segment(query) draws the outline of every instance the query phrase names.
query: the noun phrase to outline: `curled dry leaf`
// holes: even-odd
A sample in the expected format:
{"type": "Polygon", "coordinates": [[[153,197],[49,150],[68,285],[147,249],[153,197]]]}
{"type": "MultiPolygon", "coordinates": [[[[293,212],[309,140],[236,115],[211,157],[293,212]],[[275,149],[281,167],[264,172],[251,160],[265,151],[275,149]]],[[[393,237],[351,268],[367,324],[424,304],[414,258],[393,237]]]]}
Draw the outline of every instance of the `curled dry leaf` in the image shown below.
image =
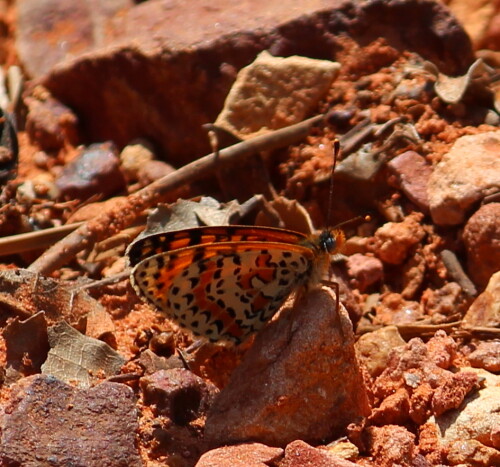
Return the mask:
{"type": "Polygon", "coordinates": [[[126,360],[104,342],[83,335],[64,321],[62,321],[48,329],[49,344],[51,348],[46,361],[42,366],[42,373],[52,375],[65,382],[76,381],[81,388],[90,387],[91,383],[96,381],[99,373],[105,376],[110,376],[118,373],[126,360]]]}
{"type": "Polygon", "coordinates": [[[470,67],[465,75],[455,77],[451,77],[438,72],[436,68],[429,68],[432,72],[436,74],[437,80],[434,86],[436,94],[446,103],[451,104],[455,104],[461,101],[464,96],[473,84],[478,85],[486,89],[488,89],[492,80],[496,74],[495,70],[484,63],[482,59],[477,59],[470,67]]]}

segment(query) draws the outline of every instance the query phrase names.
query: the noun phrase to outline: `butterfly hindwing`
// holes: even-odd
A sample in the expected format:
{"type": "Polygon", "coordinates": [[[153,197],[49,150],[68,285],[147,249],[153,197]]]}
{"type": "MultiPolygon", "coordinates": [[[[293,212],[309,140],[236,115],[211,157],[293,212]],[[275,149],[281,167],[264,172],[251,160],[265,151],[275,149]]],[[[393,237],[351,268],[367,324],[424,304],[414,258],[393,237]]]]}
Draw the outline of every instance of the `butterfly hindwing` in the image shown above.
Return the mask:
{"type": "Polygon", "coordinates": [[[307,279],[313,266],[314,255],[311,249],[297,244],[243,240],[239,241],[203,244],[155,254],[140,261],[134,268],[132,274],[134,287],[144,297],[166,313],[182,326],[213,341],[221,340],[231,340],[238,343],[261,328],[275,313],[289,294],[307,279]]]}

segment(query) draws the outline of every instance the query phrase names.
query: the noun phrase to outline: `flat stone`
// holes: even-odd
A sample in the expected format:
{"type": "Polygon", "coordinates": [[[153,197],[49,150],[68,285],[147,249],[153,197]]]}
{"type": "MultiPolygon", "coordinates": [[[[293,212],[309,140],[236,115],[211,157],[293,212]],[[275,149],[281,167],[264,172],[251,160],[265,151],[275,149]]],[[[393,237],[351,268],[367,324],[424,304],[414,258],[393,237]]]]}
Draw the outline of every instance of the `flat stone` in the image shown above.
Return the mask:
{"type": "Polygon", "coordinates": [[[500,327],[500,271],[492,275],[484,292],[478,296],[469,308],[463,319],[463,326],[494,327],[500,327]]]}
{"type": "MultiPolygon", "coordinates": [[[[493,274],[499,270],[500,264],[500,203],[490,203],[482,206],[472,215],[465,226],[463,234],[463,240],[466,248],[467,256],[467,271],[473,281],[481,287],[485,287],[493,274]]],[[[500,177],[500,170],[497,175],[500,177]]]]}
{"type": "MultiPolygon", "coordinates": [[[[463,71],[473,60],[469,39],[445,7],[431,0],[380,1],[308,0],[291,4],[277,0],[255,0],[251,2],[234,2],[230,0],[191,0],[188,9],[182,0],[162,0],[139,3],[130,9],[121,10],[104,23],[106,30],[102,46],[90,51],[84,46],[81,54],[60,62],[43,77],[39,66],[27,65],[53,95],[70,108],[78,110],[78,116],[89,138],[94,141],[112,140],[121,148],[137,137],[146,137],[162,151],[162,158],[177,167],[211,151],[206,134],[200,125],[214,121],[221,109],[238,70],[252,62],[261,51],[266,50],[276,56],[300,55],[320,59],[333,59],[341,35],[347,35],[364,44],[379,38],[381,29],[392,32],[384,36],[389,45],[401,50],[415,51],[434,63],[444,72],[451,74],[463,71]],[[423,31],[422,24],[429,25],[423,31]]],[[[63,26],[80,31],[79,22],[89,21],[89,17],[82,6],[66,19],[55,22],[49,37],[38,41],[37,55],[54,49],[54,43],[64,44],[66,37],[63,26]]],[[[99,24],[87,26],[85,38],[78,43],[91,44],[99,24]]],[[[23,63],[31,60],[27,53],[21,53],[23,63]]],[[[96,14],[96,21],[102,21],[102,15],[96,14]]]]}
{"type": "Polygon", "coordinates": [[[463,136],[457,139],[450,150],[434,168],[429,180],[428,193],[432,220],[439,225],[457,225],[463,223],[469,210],[472,205],[486,196],[500,190],[500,159],[497,155],[500,151],[500,131],[493,131],[480,134],[463,136]]]}
{"type": "Polygon", "coordinates": [[[283,456],[283,449],[279,448],[271,447],[258,443],[250,443],[231,446],[226,446],[209,451],[202,455],[195,467],[266,467],[270,465],[274,465],[283,456]]]}
{"type": "Polygon", "coordinates": [[[106,467],[131,466],[142,466],[135,442],[136,431],[138,427],[134,393],[128,386],[116,383],[102,383],[90,389],[78,390],[52,377],[40,375],[36,375],[21,380],[13,389],[9,405],[1,416],[0,463],[4,465],[21,465],[25,466],[48,465],[58,466],[79,465],[97,465],[106,467]]]}
{"type": "Polygon", "coordinates": [[[320,99],[324,98],[340,68],[340,64],[327,60],[316,60],[300,56],[282,57],[275,57],[263,50],[250,65],[241,69],[225,101],[224,107],[214,124],[223,128],[243,139],[287,126],[304,120],[318,106],[320,99]],[[252,112],[247,111],[252,108],[252,112]]]}
{"type": "Polygon", "coordinates": [[[336,301],[331,289],[323,288],[309,292],[286,316],[282,313],[278,319],[268,324],[257,336],[254,343],[209,411],[205,427],[206,438],[212,443],[217,445],[247,440],[259,441],[274,446],[283,446],[297,438],[312,442],[330,438],[343,433],[348,424],[368,414],[370,410],[366,389],[354,350],[354,337],[351,323],[343,306],[335,311],[336,301]]]}
{"type": "Polygon", "coordinates": [[[396,186],[401,189],[408,199],[414,203],[422,212],[427,214],[429,211],[429,202],[427,190],[428,183],[432,170],[431,166],[427,164],[424,158],[419,154],[414,151],[407,151],[393,158],[387,165],[390,171],[395,177],[396,186]]]}

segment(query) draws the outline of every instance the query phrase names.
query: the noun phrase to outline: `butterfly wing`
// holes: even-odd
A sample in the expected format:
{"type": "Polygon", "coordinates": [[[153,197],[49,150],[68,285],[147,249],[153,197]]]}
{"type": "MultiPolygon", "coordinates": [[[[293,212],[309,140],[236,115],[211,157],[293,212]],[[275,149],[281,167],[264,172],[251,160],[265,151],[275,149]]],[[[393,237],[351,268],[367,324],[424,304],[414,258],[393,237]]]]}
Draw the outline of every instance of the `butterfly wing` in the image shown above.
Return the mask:
{"type": "Polygon", "coordinates": [[[244,241],[239,242],[213,243],[188,247],[151,256],[139,262],[132,271],[132,284],[140,295],[165,312],[182,327],[190,329],[194,334],[207,337],[210,341],[227,340],[239,343],[262,327],[276,312],[289,294],[309,278],[314,264],[314,254],[311,249],[300,245],[272,242],[244,241]]]}
{"type": "Polygon", "coordinates": [[[159,233],[146,236],[134,241],[130,246],[127,252],[131,266],[134,266],[143,260],[151,256],[165,252],[197,245],[230,242],[250,242],[255,241],[294,244],[299,243],[308,239],[305,234],[287,230],[267,227],[237,226],[214,226],[212,227],[202,227],[159,233]]]}

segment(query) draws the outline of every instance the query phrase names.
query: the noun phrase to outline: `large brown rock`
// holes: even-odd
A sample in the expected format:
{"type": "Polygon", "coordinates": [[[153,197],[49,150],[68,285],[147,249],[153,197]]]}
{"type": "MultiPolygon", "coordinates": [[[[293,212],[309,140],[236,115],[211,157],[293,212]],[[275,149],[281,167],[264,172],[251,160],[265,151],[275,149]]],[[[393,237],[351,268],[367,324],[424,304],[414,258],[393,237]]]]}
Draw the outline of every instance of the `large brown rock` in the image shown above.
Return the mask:
{"type": "Polygon", "coordinates": [[[259,0],[240,2],[225,0],[194,0],[188,3],[178,0],[142,2],[127,10],[117,8],[118,14],[105,16],[100,9],[95,16],[100,25],[90,24],[82,31],[80,26],[91,19],[83,5],[79,9],[81,16],[67,20],[54,3],[46,0],[47,10],[37,6],[38,16],[26,23],[32,1],[24,0],[20,15],[19,41],[27,43],[20,53],[22,62],[56,98],[76,111],[87,138],[93,141],[113,140],[120,148],[136,137],[144,137],[155,143],[173,165],[180,165],[210,151],[207,137],[201,125],[215,120],[238,70],[252,62],[260,51],[267,50],[275,56],[304,55],[312,58],[335,59],[336,51],[343,49],[339,37],[346,36],[363,45],[381,37],[398,50],[415,51],[434,63],[445,73],[452,74],[464,71],[473,60],[470,42],[464,31],[444,6],[432,0],[373,0],[362,2],[342,0],[305,0],[292,3],[275,0],[259,0]],[[81,55],[74,46],[69,54],[63,54],[66,58],[44,76],[45,69],[32,65],[33,57],[25,51],[36,49],[36,57],[48,55],[55,43],[63,45],[70,26],[82,35],[77,44],[83,44],[81,55]],[[23,30],[36,29],[38,17],[62,18],[54,23],[50,34],[39,35],[37,42],[23,38],[23,30]],[[93,49],[88,47],[94,37],[102,37],[103,23],[107,34],[93,49]]]}
{"type": "Polygon", "coordinates": [[[297,438],[312,442],[341,435],[348,424],[368,415],[370,409],[366,390],[354,350],[354,336],[351,323],[343,306],[336,310],[335,296],[330,289],[324,288],[311,292],[296,304],[290,315],[282,315],[259,333],[254,343],[209,411],[206,423],[206,435],[212,444],[218,445],[251,440],[274,446],[284,446],[297,438]]]}

